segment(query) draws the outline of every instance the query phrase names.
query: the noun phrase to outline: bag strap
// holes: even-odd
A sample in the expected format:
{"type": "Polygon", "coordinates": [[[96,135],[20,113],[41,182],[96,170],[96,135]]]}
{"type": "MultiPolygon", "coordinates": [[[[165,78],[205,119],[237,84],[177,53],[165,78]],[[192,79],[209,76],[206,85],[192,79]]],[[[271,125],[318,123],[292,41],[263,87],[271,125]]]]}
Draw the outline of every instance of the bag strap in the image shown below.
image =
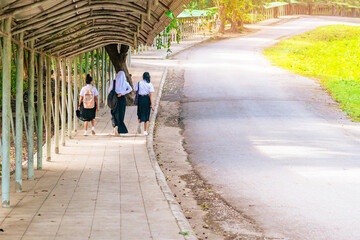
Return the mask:
{"type": "Polygon", "coordinates": [[[116,79],[114,79],[113,82],[113,88],[114,89],[110,90],[115,92],[116,83],[116,79]]]}

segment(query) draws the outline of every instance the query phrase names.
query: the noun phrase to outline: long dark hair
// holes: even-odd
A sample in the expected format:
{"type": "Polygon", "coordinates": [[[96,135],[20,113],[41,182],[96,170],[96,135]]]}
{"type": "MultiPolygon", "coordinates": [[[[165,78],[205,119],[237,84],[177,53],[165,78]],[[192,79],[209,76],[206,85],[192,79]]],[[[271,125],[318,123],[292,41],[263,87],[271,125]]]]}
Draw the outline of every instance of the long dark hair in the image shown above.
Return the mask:
{"type": "Polygon", "coordinates": [[[87,74],[86,79],[86,84],[91,84],[91,83],[93,80],[91,76],[89,75],[91,74],[87,74]]]}
{"type": "Polygon", "coordinates": [[[150,83],[150,76],[149,72],[144,72],[143,75],[143,79],[146,80],[147,83],[150,83]]]}

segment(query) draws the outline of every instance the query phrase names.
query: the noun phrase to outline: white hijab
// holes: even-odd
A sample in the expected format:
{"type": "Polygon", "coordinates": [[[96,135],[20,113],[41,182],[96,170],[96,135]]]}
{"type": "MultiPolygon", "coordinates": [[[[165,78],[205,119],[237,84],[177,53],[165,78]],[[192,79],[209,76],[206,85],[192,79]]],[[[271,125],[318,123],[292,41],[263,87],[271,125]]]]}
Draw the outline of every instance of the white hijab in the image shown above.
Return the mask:
{"type": "MultiPolygon", "coordinates": [[[[115,81],[116,79],[115,88],[115,92],[118,94],[122,94],[127,91],[128,86],[126,77],[124,71],[120,71],[116,74],[115,81]]],[[[110,82],[109,93],[113,88],[113,81],[110,82]]]]}

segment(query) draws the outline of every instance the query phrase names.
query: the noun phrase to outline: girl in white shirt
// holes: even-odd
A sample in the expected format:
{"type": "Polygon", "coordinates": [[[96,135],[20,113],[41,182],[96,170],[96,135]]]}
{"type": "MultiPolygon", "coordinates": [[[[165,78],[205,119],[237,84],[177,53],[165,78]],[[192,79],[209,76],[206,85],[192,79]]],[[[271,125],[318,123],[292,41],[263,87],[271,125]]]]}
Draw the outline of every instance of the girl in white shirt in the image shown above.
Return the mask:
{"type": "MultiPolygon", "coordinates": [[[[125,113],[126,107],[126,102],[125,95],[131,92],[132,90],[131,86],[130,85],[127,81],[124,71],[119,71],[116,76],[115,79],[115,91],[117,95],[118,99],[118,101],[117,105],[115,109],[111,111],[114,130],[115,135],[124,134],[124,133],[128,133],[128,131],[124,122],[125,113]]],[[[113,88],[113,81],[110,82],[109,93],[113,88]]]]}
{"type": "Polygon", "coordinates": [[[82,88],[80,92],[79,108],[81,113],[81,115],[80,119],[86,123],[84,124],[85,130],[84,135],[86,136],[87,134],[88,122],[91,122],[92,126],[92,134],[95,135],[95,121],[96,111],[99,112],[98,97],[99,94],[97,89],[92,85],[93,83],[92,77],[88,74],[86,77],[86,81],[87,85],[82,88]],[[87,107],[83,105],[85,104],[90,104],[85,101],[89,101],[91,105],[92,104],[91,108],[85,108],[87,107]],[[85,95],[87,95],[88,99],[84,99],[85,95]],[[90,97],[86,94],[90,93],[90,97]]]}
{"type": "Polygon", "coordinates": [[[153,96],[154,88],[152,84],[150,82],[150,75],[148,72],[144,72],[143,76],[143,80],[137,83],[134,87],[134,90],[135,94],[138,90],[138,103],[137,107],[138,123],[138,133],[141,133],[141,124],[143,121],[144,125],[144,136],[148,135],[147,130],[147,128],[149,120],[151,110],[155,111],[154,110],[153,103],[153,96]]]}

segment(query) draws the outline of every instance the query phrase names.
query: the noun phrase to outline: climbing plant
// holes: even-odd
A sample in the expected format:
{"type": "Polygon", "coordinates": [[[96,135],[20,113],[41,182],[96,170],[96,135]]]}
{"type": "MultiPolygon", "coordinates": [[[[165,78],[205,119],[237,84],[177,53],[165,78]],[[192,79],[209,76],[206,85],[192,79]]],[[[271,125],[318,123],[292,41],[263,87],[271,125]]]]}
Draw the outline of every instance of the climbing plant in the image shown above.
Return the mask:
{"type": "Polygon", "coordinates": [[[174,16],[172,12],[168,11],[170,12],[166,12],[166,15],[172,19],[174,20],[167,26],[163,32],[159,34],[157,39],[156,42],[157,49],[166,48],[167,48],[167,58],[172,52],[171,48],[172,39],[170,38],[171,36],[171,32],[174,31],[175,33],[176,42],[179,43],[181,38],[181,32],[180,23],[178,19],[174,16]],[[164,38],[168,37],[168,39],[166,43],[164,44],[162,40],[163,36],[164,38]]]}

